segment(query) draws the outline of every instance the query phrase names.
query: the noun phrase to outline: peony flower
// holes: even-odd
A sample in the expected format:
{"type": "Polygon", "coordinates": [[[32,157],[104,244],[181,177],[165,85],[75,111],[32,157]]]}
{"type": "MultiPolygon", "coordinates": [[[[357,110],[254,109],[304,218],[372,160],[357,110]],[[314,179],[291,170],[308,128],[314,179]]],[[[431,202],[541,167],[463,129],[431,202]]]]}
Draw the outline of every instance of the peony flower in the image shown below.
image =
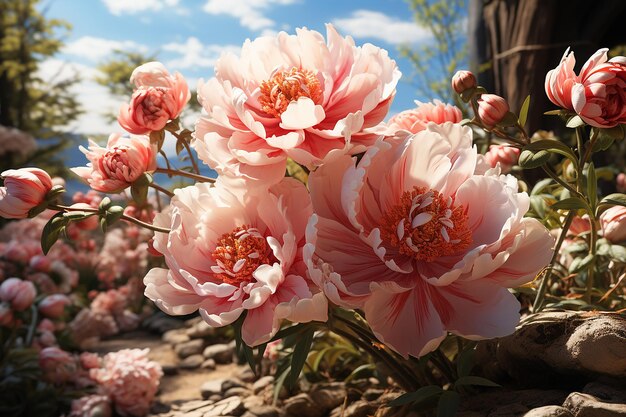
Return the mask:
{"type": "Polygon", "coordinates": [[[90,377],[99,384],[100,391],[112,400],[116,412],[122,416],[143,416],[147,414],[151,403],[154,398],[159,386],[160,380],[163,374],[161,367],[158,363],[147,359],[148,349],[124,349],[116,352],[108,353],[103,359],[103,366],[99,369],[90,369],[90,377]]]}
{"type": "Polygon", "coordinates": [[[513,166],[517,164],[520,153],[520,149],[512,146],[500,145],[490,145],[488,152],[484,155],[490,166],[494,168],[499,164],[502,173],[506,174],[510,172],[513,166]]]}
{"type": "Polygon", "coordinates": [[[604,237],[612,243],[618,243],[626,240],[626,207],[620,206],[613,206],[602,213],[599,218],[602,228],[604,237]]]}
{"type": "Polygon", "coordinates": [[[193,144],[200,158],[219,173],[247,179],[260,179],[269,183],[276,183],[284,176],[287,157],[309,167],[320,164],[329,153],[347,150],[356,154],[374,143],[377,136],[368,130],[383,121],[394,97],[396,84],[401,75],[394,61],[390,59],[387,52],[370,44],[356,47],[351,37],[342,38],[332,25],[327,25],[327,40],[318,32],[302,28],[292,35],[282,32],[275,37],[262,37],[244,43],[240,56],[225,54],[216,62],[216,77],[200,85],[198,91],[199,100],[206,113],[197,123],[193,144]]]}
{"type": "Polygon", "coordinates": [[[0,187],[0,217],[16,219],[27,218],[29,215],[29,211],[44,202],[47,194],[52,189],[52,181],[49,175],[44,171],[38,168],[22,168],[20,169],[13,169],[4,171],[0,176],[4,181],[4,186],[0,187]]]}
{"type": "Polygon", "coordinates": [[[0,284],[0,301],[4,301],[10,303],[12,307],[15,311],[21,311],[25,310],[31,306],[37,294],[36,289],[32,282],[22,280],[18,278],[8,278],[0,284]]]}
{"type": "Polygon", "coordinates": [[[456,72],[451,80],[451,84],[452,88],[457,94],[461,94],[465,91],[477,86],[477,82],[476,78],[472,72],[464,70],[456,72]]]}
{"type": "Polygon", "coordinates": [[[462,113],[460,109],[453,105],[444,103],[435,99],[433,103],[422,103],[416,100],[417,108],[404,111],[396,115],[389,120],[388,127],[389,134],[392,135],[398,130],[406,130],[412,133],[416,133],[425,129],[428,123],[432,122],[436,124],[442,124],[446,122],[459,123],[462,119],[462,113]]]}
{"type": "Polygon", "coordinates": [[[509,106],[505,99],[495,94],[482,94],[477,101],[478,107],[478,114],[485,127],[491,128],[502,122],[509,111],[509,106]]]}
{"type": "Polygon", "coordinates": [[[65,307],[71,304],[70,299],[66,295],[62,294],[54,294],[46,297],[39,303],[38,308],[41,314],[48,318],[55,319],[60,318],[63,314],[65,310],[65,307]]]}
{"type": "Polygon", "coordinates": [[[57,347],[46,347],[39,352],[39,365],[43,373],[43,378],[47,381],[57,384],[61,384],[72,381],[78,370],[77,361],[71,354],[57,347]]]}
{"type": "Polygon", "coordinates": [[[70,417],[111,417],[112,413],[109,396],[101,395],[91,394],[93,395],[87,395],[72,401],[70,417]]]}
{"type": "Polygon", "coordinates": [[[601,128],[610,128],[626,122],[626,57],[619,56],[608,60],[608,48],[602,48],[592,55],[584,65],[578,76],[574,72],[575,60],[574,53],[567,49],[558,67],[546,74],[545,88],[549,99],[555,104],[563,108],[574,111],[589,125],[601,128]]]}
{"type": "Polygon", "coordinates": [[[553,241],[547,230],[535,219],[523,217],[529,207],[529,195],[518,192],[516,178],[490,170],[483,174],[475,174],[478,153],[472,145],[471,128],[447,123],[443,125],[430,124],[425,131],[389,143],[380,141],[355,164],[355,159],[344,156],[320,167],[308,178],[315,213],[308,225],[304,256],[311,277],[333,303],[344,307],[361,309],[377,337],[403,356],[421,356],[435,349],[449,332],[472,339],[499,337],[512,333],[519,320],[520,305],[507,288],[519,286],[532,280],[551,258],[553,241]]]}
{"type": "Polygon", "coordinates": [[[169,212],[157,214],[154,224],[171,228],[170,234],[155,233],[154,249],[163,254],[169,269],[154,268],[144,277],[145,295],[167,314],[184,315],[199,310],[204,320],[213,327],[221,327],[232,323],[247,311],[242,330],[243,341],[251,346],[267,342],[278,330],[283,319],[294,322],[323,321],[327,320],[327,306],[323,294],[311,290],[302,256],[306,223],[313,210],[305,185],[287,177],[264,193],[242,196],[235,196],[219,182],[216,187],[200,184],[176,190],[169,212]]]}
{"type": "Polygon", "coordinates": [[[97,191],[108,193],[118,193],[128,187],[143,174],[153,172],[156,168],[156,147],[151,144],[149,138],[142,136],[123,137],[119,134],[111,134],[104,149],[91,140],[89,148],[80,147],[81,151],[86,155],[90,162],[86,167],[78,167],[70,169],[88,183],[90,187],[97,191]]]}
{"type": "Polygon", "coordinates": [[[190,98],[190,92],[186,81],[182,75],[177,72],[172,76],[160,62],[149,62],[136,68],[131,75],[131,83],[135,84],[136,88],[132,96],[130,105],[124,104],[120,109],[118,120],[119,124],[127,131],[134,134],[144,134],[154,131],[162,130],[169,121],[177,118],[190,98]]]}

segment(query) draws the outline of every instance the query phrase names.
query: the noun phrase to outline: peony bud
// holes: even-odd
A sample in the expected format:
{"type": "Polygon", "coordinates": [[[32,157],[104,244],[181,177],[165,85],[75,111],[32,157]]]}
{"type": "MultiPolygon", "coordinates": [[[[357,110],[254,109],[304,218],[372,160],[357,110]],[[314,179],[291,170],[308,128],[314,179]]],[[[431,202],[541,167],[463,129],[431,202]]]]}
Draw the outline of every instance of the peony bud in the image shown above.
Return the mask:
{"type": "Polygon", "coordinates": [[[520,153],[520,149],[515,147],[503,145],[491,145],[488,152],[484,155],[490,166],[495,168],[498,163],[503,174],[509,173],[512,167],[517,164],[520,153]]]}
{"type": "Polygon", "coordinates": [[[13,309],[17,311],[21,311],[25,310],[31,306],[36,296],[36,289],[32,282],[22,280],[18,278],[9,278],[0,284],[0,300],[10,303],[13,309]]]}
{"type": "Polygon", "coordinates": [[[30,259],[29,264],[30,268],[37,272],[41,272],[46,273],[50,271],[51,261],[44,255],[36,255],[30,259]]]}
{"type": "Polygon", "coordinates": [[[77,364],[75,359],[67,352],[55,347],[48,347],[43,349],[39,353],[39,365],[43,373],[45,380],[58,384],[70,381],[75,376],[77,369],[77,364]]]}
{"type": "Polygon", "coordinates": [[[505,99],[495,94],[483,94],[478,100],[478,114],[485,127],[491,128],[502,122],[509,111],[509,106],[505,99]]]}
{"type": "Polygon", "coordinates": [[[30,210],[40,205],[45,199],[47,194],[52,188],[52,180],[46,172],[37,168],[23,168],[15,170],[7,170],[1,173],[0,177],[4,179],[4,186],[0,188],[0,216],[6,218],[20,219],[29,217],[30,210]]]}
{"type": "Polygon", "coordinates": [[[626,192],[626,174],[622,173],[619,173],[616,177],[616,190],[621,193],[622,193],[626,192]]]}
{"type": "MultiPolygon", "coordinates": [[[[74,222],[77,228],[88,231],[93,230],[99,227],[99,219],[98,215],[92,215],[82,220],[74,222]]],[[[86,203],[76,203],[70,206],[73,209],[88,209],[90,210],[94,208],[90,205],[86,203]]]]}
{"type": "Polygon", "coordinates": [[[604,237],[612,243],[618,243],[626,240],[626,207],[620,206],[613,206],[602,213],[600,217],[600,221],[602,228],[604,237]]]}
{"type": "Polygon", "coordinates": [[[60,318],[63,314],[66,306],[71,304],[70,299],[66,296],[62,294],[55,294],[46,297],[40,302],[38,307],[41,314],[49,318],[54,319],[60,318]]]}
{"type": "Polygon", "coordinates": [[[451,85],[453,89],[457,94],[461,94],[465,91],[469,89],[477,87],[477,82],[476,78],[472,72],[464,70],[456,72],[452,78],[451,85]]]}

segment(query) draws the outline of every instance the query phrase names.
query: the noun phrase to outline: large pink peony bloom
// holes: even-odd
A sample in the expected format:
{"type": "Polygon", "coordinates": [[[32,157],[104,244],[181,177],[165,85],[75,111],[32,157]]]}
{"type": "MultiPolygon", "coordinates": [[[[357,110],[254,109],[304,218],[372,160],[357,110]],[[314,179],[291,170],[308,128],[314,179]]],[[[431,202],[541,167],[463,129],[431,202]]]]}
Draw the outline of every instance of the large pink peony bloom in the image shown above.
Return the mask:
{"type": "Polygon", "coordinates": [[[105,394],[112,400],[116,412],[122,416],[134,416],[139,417],[144,416],[148,413],[150,405],[156,394],[163,373],[160,365],[147,357],[148,349],[124,349],[116,352],[108,353],[103,359],[103,366],[99,369],[90,369],[90,377],[98,383],[100,393],[105,394]]]}
{"type": "Polygon", "coordinates": [[[456,106],[444,103],[436,99],[431,103],[422,103],[416,100],[417,108],[404,111],[391,118],[388,123],[388,130],[391,135],[398,130],[405,130],[413,133],[417,133],[425,129],[428,123],[432,122],[436,124],[442,124],[446,122],[459,123],[463,119],[461,110],[456,106]]]}
{"type": "Polygon", "coordinates": [[[586,62],[577,76],[573,70],[575,63],[574,53],[566,50],[560,64],[546,75],[545,88],[549,99],[558,106],[574,111],[589,125],[601,128],[609,128],[626,122],[626,58],[621,56],[608,59],[606,47],[595,52],[586,62]]]}
{"type": "Polygon", "coordinates": [[[377,136],[365,131],[381,122],[388,112],[400,74],[394,61],[390,59],[386,51],[369,44],[357,48],[350,37],[342,38],[332,25],[327,25],[327,40],[318,32],[302,28],[292,35],[282,32],[275,37],[261,37],[243,44],[240,57],[230,54],[223,55],[216,64],[216,77],[200,85],[198,90],[199,100],[207,114],[197,121],[194,146],[202,160],[218,172],[275,183],[284,175],[287,156],[309,167],[320,163],[331,151],[351,148],[353,152],[360,152],[373,143],[377,136]]]}
{"type": "Polygon", "coordinates": [[[266,342],[278,331],[283,318],[293,322],[324,321],[328,318],[326,300],[318,290],[316,295],[311,291],[302,257],[306,224],[312,212],[310,198],[304,185],[293,179],[286,178],[262,194],[237,197],[218,182],[217,187],[201,184],[177,190],[169,213],[162,213],[155,216],[154,224],[172,228],[169,234],[155,233],[154,247],[163,254],[169,269],[153,268],[144,279],[146,295],[168,314],[188,314],[199,309],[204,320],[212,326],[219,327],[231,324],[246,312],[242,330],[243,339],[250,347],[266,342]]]}
{"type": "Polygon", "coordinates": [[[380,339],[402,355],[421,356],[437,347],[448,331],[473,339],[503,336],[512,332],[519,320],[519,304],[507,288],[530,282],[551,258],[553,240],[547,231],[537,220],[523,217],[529,206],[529,195],[518,193],[516,179],[493,170],[476,175],[477,151],[472,146],[471,128],[448,123],[443,125],[430,124],[425,131],[390,143],[379,141],[356,165],[353,158],[344,156],[322,166],[310,176],[309,182],[315,213],[307,227],[307,244],[303,253],[312,279],[320,286],[331,301],[343,307],[362,309],[372,329],[380,339]]]}
{"type": "Polygon", "coordinates": [[[3,171],[0,176],[4,181],[4,186],[0,188],[0,217],[16,219],[27,218],[30,210],[42,203],[45,199],[46,195],[52,188],[52,180],[46,172],[38,168],[23,168],[3,171]]]}
{"type": "Polygon", "coordinates": [[[70,169],[89,184],[91,188],[97,191],[108,193],[115,193],[120,192],[129,186],[143,174],[152,172],[157,168],[156,157],[156,147],[150,143],[149,137],[141,136],[124,137],[119,134],[111,134],[105,147],[100,147],[91,139],[89,148],[80,147],[81,151],[86,155],[90,162],[86,167],[78,167],[70,169]]]}
{"type": "Polygon", "coordinates": [[[190,92],[186,81],[180,73],[170,74],[161,62],[149,62],[136,68],[131,75],[131,83],[135,84],[136,88],[132,96],[130,105],[124,104],[120,109],[118,120],[121,126],[127,131],[134,134],[145,134],[151,131],[158,131],[164,128],[167,122],[177,118],[190,98],[190,92]]]}

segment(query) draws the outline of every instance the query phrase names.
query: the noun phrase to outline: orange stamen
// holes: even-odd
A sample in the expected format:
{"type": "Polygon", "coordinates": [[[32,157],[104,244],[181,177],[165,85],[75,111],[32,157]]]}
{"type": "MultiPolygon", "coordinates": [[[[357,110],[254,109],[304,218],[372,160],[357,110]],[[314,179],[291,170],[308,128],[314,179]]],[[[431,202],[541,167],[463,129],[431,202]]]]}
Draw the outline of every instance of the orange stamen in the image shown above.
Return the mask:
{"type": "Polygon", "coordinates": [[[297,100],[301,97],[307,97],[317,104],[320,104],[322,97],[322,91],[319,81],[314,72],[304,69],[294,67],[289,70],[276,72],[269,80],[262,82],[260,88],[261,94],[259,98],[259,102],[263,111],[271,116],[278,117],[285,111],[290,103],[297,100]]]}

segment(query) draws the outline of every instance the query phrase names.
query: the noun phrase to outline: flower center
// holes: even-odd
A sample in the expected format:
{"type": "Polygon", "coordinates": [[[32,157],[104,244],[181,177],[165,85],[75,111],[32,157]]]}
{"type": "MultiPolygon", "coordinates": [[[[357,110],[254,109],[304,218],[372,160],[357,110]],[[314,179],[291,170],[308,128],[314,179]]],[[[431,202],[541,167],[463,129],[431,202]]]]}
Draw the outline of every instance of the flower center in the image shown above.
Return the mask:
{"type": "Polygon", "coordinates": [[[261,94],[259,98],[259,102],[262,110],[266,113],[275,117],[279,117],[286,109],[290,102],[298,100],[301,97],[309,97],[314,103],[319,104],[322,98],[322,90],[319,81],[314,72],[304,69],[299,69],[294,67],[289,70],[281,71],[277,71],[269,80],[262,82],[260,88],[261,94]]]}
{"type": "Polygon", "coordinates": [[[116,146],[106,152],[105,157],[101,159],[100,166],[102,172],[106,173],[110,177],[118,177],[130,182],[134,181],[136,178],[134,167],[130,166],[129,161],[128,152],[130,148],[127,146],[123,145],[121,146],[116,146]]]}
{"type": "Polygon", "coordinates": [[[382,238],[404,255],[412,257],[416,260],[430,262],[439,257],[452,255],[460,253],[468,247],[472,240],[471,232],[468,226],[468,218],[461,206],[455,208],[451,197],[445,197],[435,190],[429,190],[423,187],[414,187],[413,191],[407,191],[403,193],[400,203],[390,209],[383,217],[383,225],[381,229],[382,238]]]}
{"type": "Polygon", "coordinates": [[[213,259],[218,265],[211,267],[216,278],[227,284],[238,286],[242,283],[247,283],[252,281],[252,275],[259,265],[265,264],[269,263],[273,255],[265,239],[256,228],[245,226],[235,228],[231,233],[225,233],[218,239],[216,248],[212,254],[213,259]]]}

